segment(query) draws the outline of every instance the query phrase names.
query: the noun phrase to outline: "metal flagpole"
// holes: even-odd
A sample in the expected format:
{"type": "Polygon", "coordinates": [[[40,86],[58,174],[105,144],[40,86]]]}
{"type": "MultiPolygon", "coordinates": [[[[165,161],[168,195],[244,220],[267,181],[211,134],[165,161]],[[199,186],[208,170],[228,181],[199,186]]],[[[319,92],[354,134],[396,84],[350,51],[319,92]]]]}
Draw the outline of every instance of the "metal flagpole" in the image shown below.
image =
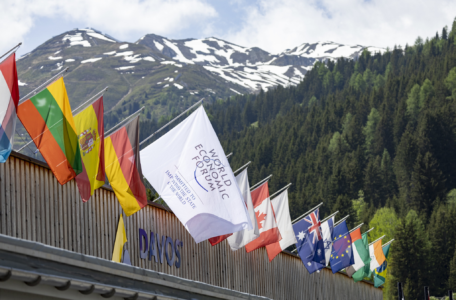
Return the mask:
{"type": "Polygon", "coordinates": [[[328,220],[332,217],[339,213],[339,211],[337,211],[335,212],[329,216],[325,218],[325,219],[320,221],[320,223],[322,223],[328,220]]]}
{"type": "Polygon", "coordinates": [[[232,156],[233,152],[230,153],[225,157],[228,158],[231,156],[232,156]]]}
{"type": "Polygon", "coordinates": [[[35,89],[19,100],[19,104],[17,105],[20,105],[23,101],[28,99],[30,95],[38,93],[37,92],[37,90],[39,90],[46,86],[49,83],[53,81],[64,73],[68,71],[69,67],[68,67],[63,70],[59,72],[48,80],[46,81],[35,89]]]}
{"type": "Polygon", "coordinates": [[[144,105],[143,107],[142,107],[138,110],[132,114],[128,116],[123,120],[110,129],[106,132],[105,133],[105,137],[107,137],[108,133],[109,133],[119,126],[120,125],[124,123],[125,123],[125,121],[129,120],[134,116],[142,111],[145,107],[144,105]]]}
{"type": "Polygon", "coordinates": [[[395,239],[393,239],[391,240],[386,243],[381,246],[384,247],[392,243],[395,239]]]}
{"type": "Polygon", "coordinates": [[[351,233],[362,226],[364,223],[362,223],[360,224],[348,232],[351,233]]]}
{"type": "Polygon", "coordinates": [[[293,184],[291,183],[290,183],[278,191],[274,193],[274,194],[270,196],[271,202],[272,200],[271,198],[282,191],[286,189],[293,184]]]}
{"type": "Polygon", "coordinates": [[[292,222],[293,225],[295,223],[304,217],[309,214],[314,210],[318,208],[322,205],[323,205],[323,202],[320,203],[320,204],[310,210],[299,217],[293,221],[292,222]]]}
{"type": "Polygon", "coordinates": [[[193,105],[187,109],[179,115],[170,121],[158,130],[146,138],[139,144],[140,146],[145,143],[145,142],[151,138],[156,134],[165,128],[170,124],[174,122],[177,119],[190,110],[199,104],[205,99],[203,98],[201,99],[193,105]]]}
{"type": "Polygon", "coordinates": [[[252,162],[250,161],[244,165],[232,173],[234,174],[246,167],[252,162]]]}
{"type": "MultiPolygon", "coordinates": [[[[158,197],[158,198],[152,201],[153,202],[155,202],[159,200],[160,198],[161,200],[161,196],[158,197]]],[[[231,152],[230,154],[226,156],[228,159],[229,155],[233,154],[231,152]]]]}
{"type": "Polygon", "coordinates": [[[272,174],[270,175],[259,182],[250,188],[251,191],[253,191],[257,186],[271,178],[273,176],[272,174]]]}
{"type": "Polygon", "coordinates": [[[379,240],[380,240],[386,236],[387,235],[383,235],[383,236],[370,243],[369,246],[373,244],[379,240]]]}
{"type": "Polygon", "coordinates": [[[95,99],[98,100],[98,98],[102,95],[108,90],[109,86],[105,88],[95,95],[86,101],[76,108],[72,110],[72,114],[73,113],[77,110],[82,107],[86,104],[90,102],[90,101],[95,99]]]}
{"type": "Polygon", "coordinates": [[[376,228],[374,227],[371,228],[365,232],[363,234],[367,233],[373,230],[374,229],[376,228]]]}
{"type": "MultiPolygon", "coordinates": [[[[76,109],[72,110],[72,114],[73,113],[78,109],[96,97],[101,94],[105,92],[108,88],[107,86],[106,88],[101,91],[94,96],[90,98],[90,99],[86,101],[78,107],[76,109]]],[[[16,150],[16,152],[20,152],[22,150],[34,141],[32,140],[31,140],[18,150],[16,150]]]]}
{"type": "Polygon", "coordinates": [[[16,45],[16,46],[9,50],[1,56],[0,55],[0,59],[1,59],[5,56],[9,54],[11,51],[12,53],[14,49],[15,52],[22,44],[22,42],[21,42],[16,45]]]}
{"type": "Polygon", "coordinates": [[[453,291],[452,290],[448,290],[448,292],[449,300],[453,300],[453,291]]]}
{"type": "Polygon", "coordinates": [[[351,215],[346,215],[348,216],[343,217],[341,220],[337,221],[334,225],[334,227],[338,225],[349,217],[351,215]]]}

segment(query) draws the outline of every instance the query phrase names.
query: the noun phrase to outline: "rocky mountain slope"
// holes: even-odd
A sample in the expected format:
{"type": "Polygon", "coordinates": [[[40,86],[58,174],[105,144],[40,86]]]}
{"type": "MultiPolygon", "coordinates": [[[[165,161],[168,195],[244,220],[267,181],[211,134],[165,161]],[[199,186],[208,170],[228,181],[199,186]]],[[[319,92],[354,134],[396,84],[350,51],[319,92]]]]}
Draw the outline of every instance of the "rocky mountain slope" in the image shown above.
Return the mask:
{"type": "MultiPolygon", "coordinates": [[[[18,60],[18,67],[21,95],[24,95],[65,67],[69,67],[65,80],[71,104],[75,107],[108,85],[109,89],[104,98],[107,124],[114,124],[143,105],[147,108],[143,110],[142,118],[156,119],[179,111],[203,97],[211,101],[239,94],[255,92],[261,89],[269,89],[279,85],[297,85],[317,60],[336,59],[340,57],[357,58],[366,46],[350,46],[329,42],[321,42],[313,44],[303,44],[293,49],[277,54],[271,54],[259,48],[247,48],[216,38],[173,40],[151,34],[146,35],[134,43],[121,42],[110,36],[93,29],[74,29],[52,38],[18,60]]],[[[367,47],[372,52],[383,51],[379,48],[367,47]]]]}

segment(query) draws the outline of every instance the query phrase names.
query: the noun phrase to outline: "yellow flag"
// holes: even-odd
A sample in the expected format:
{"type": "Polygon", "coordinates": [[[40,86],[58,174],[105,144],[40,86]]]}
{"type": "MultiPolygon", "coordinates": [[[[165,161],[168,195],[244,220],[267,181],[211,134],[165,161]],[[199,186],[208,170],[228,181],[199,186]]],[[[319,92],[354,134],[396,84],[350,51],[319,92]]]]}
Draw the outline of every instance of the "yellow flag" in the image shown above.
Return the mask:
{"type": "Polygon", "coordinates": [[[102,186],[105,182],[104,149],[103,101],[103,96],[98,99],[74,117],[75,124],[78,138],[81,156],[83,164],[83,171],[76,178],[76,182],[78,186],[81,198],[85,203],[93,194],[94,190],[102,186]]]}
{"type": "Polygon", "coordinates": [[[122,214],[121,213],[120,217],[114,246],[112,258],[112,261],[117,262],[121,262],[123,246],[127,241],[126,233],[122,214]]]}

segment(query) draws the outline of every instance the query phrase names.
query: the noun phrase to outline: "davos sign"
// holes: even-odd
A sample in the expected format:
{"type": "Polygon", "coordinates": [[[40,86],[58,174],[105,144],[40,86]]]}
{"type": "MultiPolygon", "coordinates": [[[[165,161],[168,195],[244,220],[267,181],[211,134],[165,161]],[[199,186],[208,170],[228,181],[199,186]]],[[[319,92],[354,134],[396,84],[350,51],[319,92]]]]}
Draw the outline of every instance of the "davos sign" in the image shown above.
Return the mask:
{"type": "Polygon", "coordinates": [[[139,227],[139,244],[140,258],[145,259],[152,260],[152,256],[157,263],[159,260],[162,265],[165,257],[168,265],[172,267],[173,265],[177,268],[180,268],[181,264],[181,257],[179,247],[182,248],[184,243],[177,238],[174,242],[171,237],[165,236],[161,236],[161,240],[158,234],[151,231],[149,237],[145,230],[139,227]]]}

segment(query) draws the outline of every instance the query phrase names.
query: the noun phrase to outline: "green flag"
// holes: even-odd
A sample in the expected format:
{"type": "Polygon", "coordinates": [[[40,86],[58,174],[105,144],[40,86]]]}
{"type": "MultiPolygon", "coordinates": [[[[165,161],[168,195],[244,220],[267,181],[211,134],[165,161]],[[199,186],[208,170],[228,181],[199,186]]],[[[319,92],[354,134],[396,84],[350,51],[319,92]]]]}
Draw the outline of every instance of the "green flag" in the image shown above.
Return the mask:
{"type": "Polygon", "coordinates": [[[378,288],[379,287],[385,283],[387,271],[387,260],[389,252],[390,247],[391,243],[383,247],[383,252],[385,256],[386,259],[385,260],[381,266],[374,270],[374,286],[378,288]]]}
{"type": "MultiPolygon", "coordinates": [[[[363,259],[364,263],[364,267],[355,272],[352,276],[355,282],[361,281],[362,279],[366,277],[370,277],[372,273],[370,269],[370,256],[364,256],[363,259]]],[[[368,253],[369,253],[368,246],[368,242],[367,233],[362,234],[362,239],[364,250],[368,253]]]]}

